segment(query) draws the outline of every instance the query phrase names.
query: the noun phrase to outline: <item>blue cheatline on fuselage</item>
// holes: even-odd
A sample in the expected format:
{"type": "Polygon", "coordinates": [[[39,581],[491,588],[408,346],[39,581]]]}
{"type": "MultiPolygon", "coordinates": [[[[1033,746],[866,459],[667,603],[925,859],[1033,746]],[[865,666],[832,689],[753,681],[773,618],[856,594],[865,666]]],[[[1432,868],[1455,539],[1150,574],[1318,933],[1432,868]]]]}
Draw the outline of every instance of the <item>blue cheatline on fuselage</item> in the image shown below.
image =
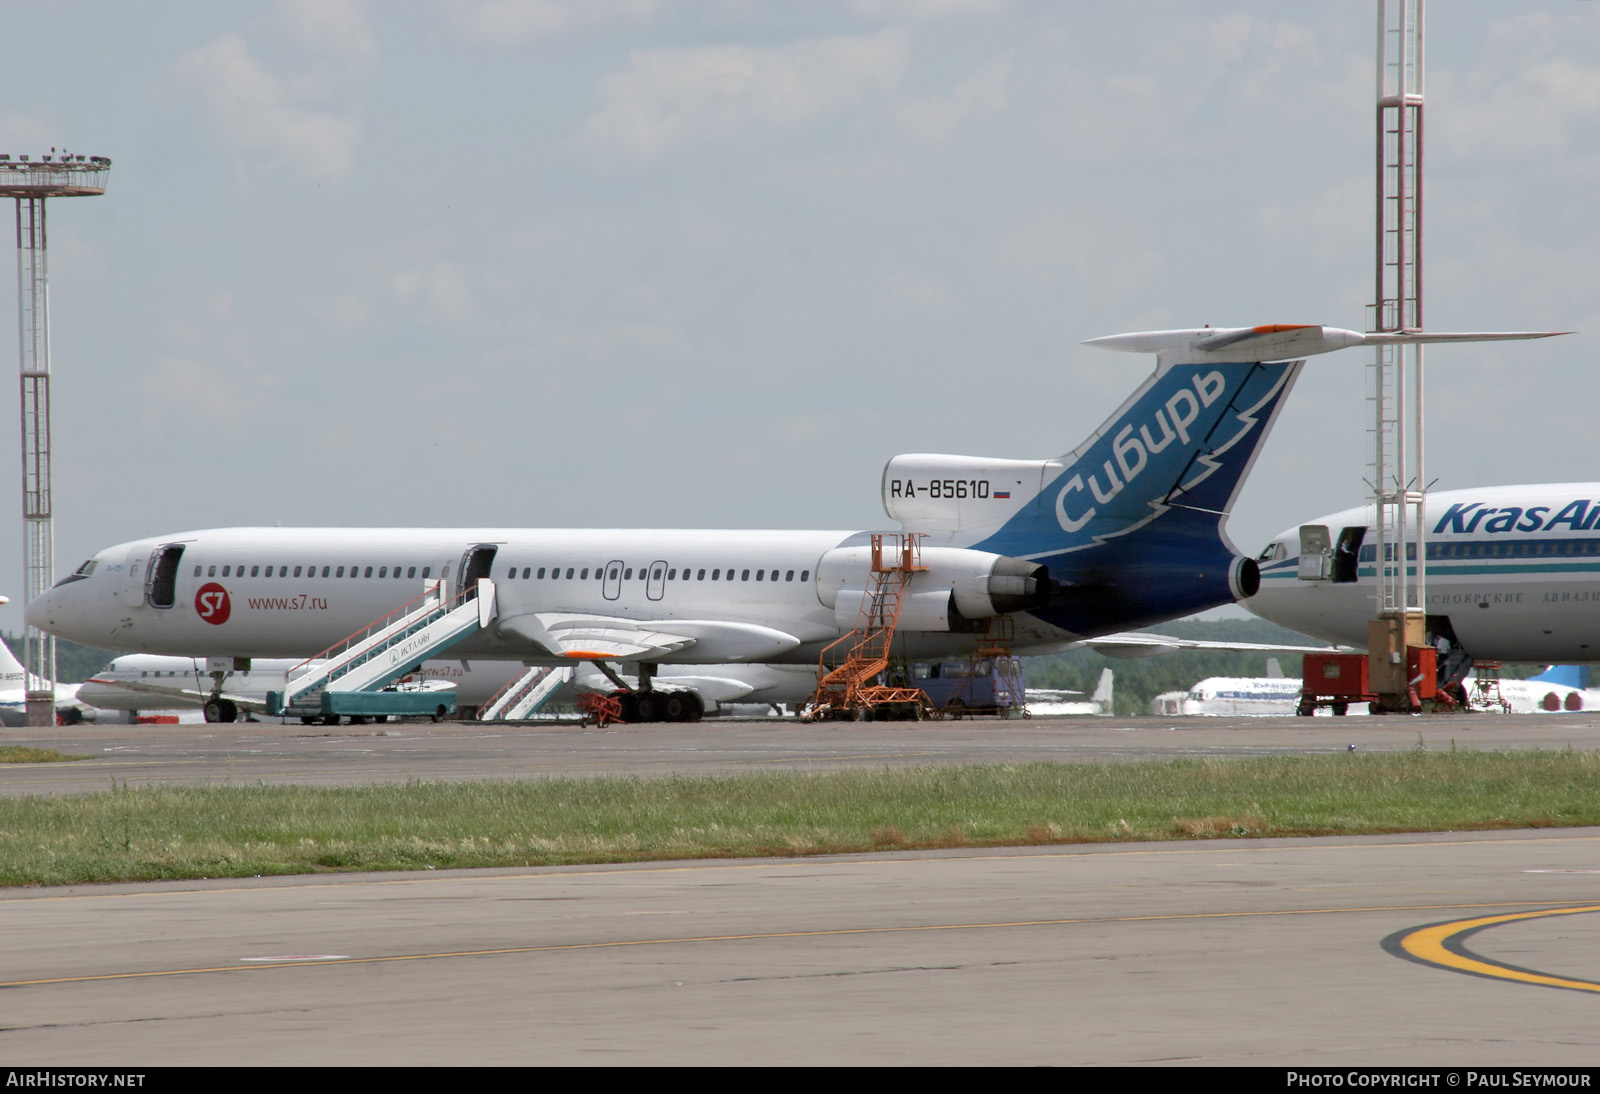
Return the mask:
{"type": "Polygon", "coordinates": [[[1062,589],[1050,605],[1032,613],[1048,623],[1078,633],[1096,633],[1100,619],[1134,619],[1133,627],[1173,618],[1232,600],[1229,572],[1240,554],[1223,533],[1222,522],[1304,362],[1177,364],[1160,368],[1091,439],[1061,460],[1065,467],[1019,513],[974,548],[1042,562],[1062,589]]]}

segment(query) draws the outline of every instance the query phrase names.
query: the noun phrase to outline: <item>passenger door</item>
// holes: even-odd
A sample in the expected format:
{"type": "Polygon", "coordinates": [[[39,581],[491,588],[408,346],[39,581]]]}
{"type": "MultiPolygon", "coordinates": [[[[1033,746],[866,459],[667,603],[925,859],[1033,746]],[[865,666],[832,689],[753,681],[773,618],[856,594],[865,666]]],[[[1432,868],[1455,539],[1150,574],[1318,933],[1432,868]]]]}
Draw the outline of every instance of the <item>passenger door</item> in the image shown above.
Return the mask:
{"type": "Polygon", "coordinates": [[[176,601],[176,585],[179,566],[185,549],[183,544],[167,544],[157,548],[148,567],[145,580],[145,601],[151,607],[161,609],[171,609],[176,601]]]}
{"type": "Polygon", "coordinates": [[[1298,559],[1298,579],[1303,580],[1329,580],[1330,535],[1328,527],[1323,525],[1306,525],[1299,528],[1300,551],[1298,559]]]}

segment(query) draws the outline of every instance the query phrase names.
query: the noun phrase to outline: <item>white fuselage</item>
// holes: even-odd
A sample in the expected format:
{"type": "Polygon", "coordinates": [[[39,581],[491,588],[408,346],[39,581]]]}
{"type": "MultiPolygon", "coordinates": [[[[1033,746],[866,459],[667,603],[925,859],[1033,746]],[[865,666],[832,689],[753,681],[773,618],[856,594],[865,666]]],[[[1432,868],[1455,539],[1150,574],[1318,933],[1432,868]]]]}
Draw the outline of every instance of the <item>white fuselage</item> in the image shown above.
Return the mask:
{"type": "MultiPolygon", "coordinates": [[[[1186,692],[1163,693],[1152,700],[1152,713],[1158,715],[1229,717],[1294,715],[1298,709],[1303,683],[1299,678],[1274,677],[1248,678],[1211,677],[1200,681],[1186,692]]],[[[1350,706],[1349,713],[1363,714],[1368,713],[1362,703],[1350,706]]]]}
{"type": "MultiPolygon", "coordinates": [[[[1430,633],[1446,632],[1476,660],[1564,663],[1600,660],[1600,482],[1499,487],[1429,494],[1426,505],[1426,601],[1430,633]]],[[[1260,553],[1261,590],[1243,603],[1250,611],[1283,626],[1336,643],[1366,647],[1368,621],[1376,617],[1376,561],[1371,506],[1339,512],[1283,532],[1260,553]],[[1360,535],[1362,544],[1350,563],[1338,559],[1340,537],[1360,535]],[[1318,527],[1326,530],[1324,551],[1302,550],[1302,543],[1314,544],[1318,527]]]]}
{"type": "MultiPolygon", "coordinates": [[[[689,649],[651,659],[662,663],[705,664],[746,661],[815,665],[820,648],[851,629],[870,564],[865,546],[846,571],[835,564],[826,582],[818,567],[825,553],[867,537],[843,531],[769,531],[238,528],[184,533],[109,547],[28,607],[30,620],[52,633],[88,644],[128,651],[221,657],[311,657],[421,594],[430,579],[459,580],[466,552],[491,546],[498,626],[487,627],[450,649],[451,657],[537,661],[538,654],[515,628],[517,620],[563,612],[642,623],[660,630],[710,620],[689,649]],[[148,570],[162,548],[182,544],[183,551],[164,598],[171,606],[153,606],[148,570]],[[779,649],[744,637],[771,628],[793,638],[779,649]],[[838,603],[848,606],[839,614],[822,597],[838,603]]],[[[974,642],[971,634],[907,632],[897,642],[896,651],[919,658],[965,653],[974,642]]],[[[1046,652],[1065,648],[1078,637],[1024,616],[1019,619],[1017,647],[1046,652]]]]}

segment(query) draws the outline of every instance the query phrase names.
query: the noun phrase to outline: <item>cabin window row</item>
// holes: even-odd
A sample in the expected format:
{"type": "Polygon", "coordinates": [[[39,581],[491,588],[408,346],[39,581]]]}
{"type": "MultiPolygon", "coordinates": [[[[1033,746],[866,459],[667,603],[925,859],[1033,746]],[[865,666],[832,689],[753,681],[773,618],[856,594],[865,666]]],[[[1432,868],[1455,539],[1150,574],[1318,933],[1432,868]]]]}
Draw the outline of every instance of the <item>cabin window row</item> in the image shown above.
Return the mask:
{"type": "MultiPolygon", "coordinates": [[[[1427,543],[1427,556],[1430,560],[1443,559],[1514,557],[1522,558],[1539,557],[1587,556],[1600,553],[1600,540],[1588,539],[1541,539],[1465,543],[1431,542],[1427,543]]],[[[1365,563],[1375,562],[1377,557],[1376,546],[1368,544],[1362,547],[1358,561],[1365,563]]],[[[1415,543],[1407,543],[1406,559],[1415,560],[1415,543]]],[[[1393,545],[1386,545],[1385,558],[1394,558],[1393,545]]]]}
{"type": "MultiPolygon", "coordinates": [[[[633,580],[635,571],[634,567],[611,567],[608,575],[606,567],[565,567],[551,567],[511,566],[505,572],[506,579],[551,580],[568,579],[589,580],[592,570],[595,578],[603,580],[633,580]]],[[[752,569],[714,568],[709,571],[709,580],[752,581],[752,569]]],[[[637,571],[641,580],[680,580],[679,568],[643,567],[637,571]]],[[[795,581],[797,573],[794,569],[786,570],[758,568],[754,572],[754,581],[795,581]]],[[[708,581],[708,570],[685,568],[681,570],[681,580],[708,581]]],[[[798,571],[798,579],[803,582],[809,581],[809,568],[798,571]]]]}
{"type": "Polygon", "coordinates": [[[327,565],[319,566],[257,565],[247,565],[224,564],[220,567],[213,565],[198,565],[194,567],[194,577],[262,577],[353,578],[430,578],[432,566],[419,567],[415,566],[333,566],[327,565]]]}

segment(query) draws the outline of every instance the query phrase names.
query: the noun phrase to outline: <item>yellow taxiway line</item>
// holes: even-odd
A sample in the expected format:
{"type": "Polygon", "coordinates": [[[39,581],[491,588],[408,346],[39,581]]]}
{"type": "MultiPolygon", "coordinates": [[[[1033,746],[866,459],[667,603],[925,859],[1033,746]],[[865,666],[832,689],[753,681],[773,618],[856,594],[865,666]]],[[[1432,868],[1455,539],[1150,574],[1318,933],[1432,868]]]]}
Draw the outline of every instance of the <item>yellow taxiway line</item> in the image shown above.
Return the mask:
{"type": "Polygon", "coordinates": [[[1473,975],[1561,989],[1600,993],[1600,983],[1552,975],[1485,959],[1464,948],[1464,939],[1471,934],[1503,924],[1551,917],[1600,912],[1600,904],[1483,916],[1439,923],[1399,932],[1384,939],[1384,948],[1395,955],[1425,964],[1473,975]]]}

